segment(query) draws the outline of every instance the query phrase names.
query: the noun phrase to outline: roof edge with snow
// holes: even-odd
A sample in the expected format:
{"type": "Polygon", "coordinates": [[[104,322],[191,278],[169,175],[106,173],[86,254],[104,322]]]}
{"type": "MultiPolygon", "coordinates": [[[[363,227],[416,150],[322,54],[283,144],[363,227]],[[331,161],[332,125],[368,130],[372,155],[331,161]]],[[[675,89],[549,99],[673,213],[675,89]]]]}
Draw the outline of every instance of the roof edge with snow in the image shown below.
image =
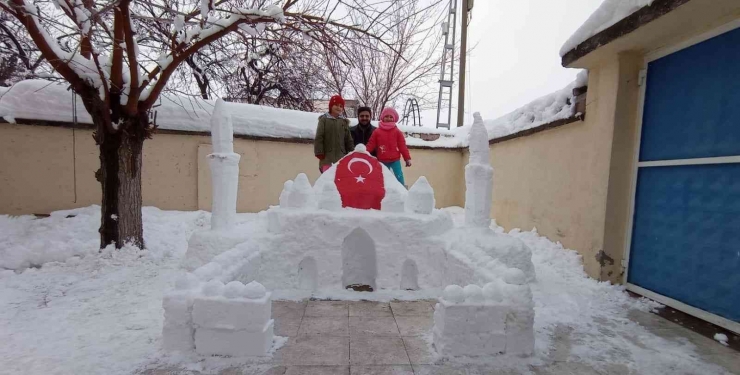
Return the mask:
{"type": "Polygon", "coordinates": [[[528,129],[523,130],[509,135],[491,139],[488,143],[491,145],[514,139],[531,135],[547,130],[585,120],[585,113],[577,113],[569,117],[550,122],[528,129]]]}
{"type": "MultiPolygon", "coordinates": [[[[569,117],[548,122],[534,127],[511,134],[490,139],[489,142],[491,145],[514,139],[531,135],[547,130],[580,121],[585,120],[585,113],[577,113],[569,117]]],[[[95,126],[88,123],[77,123],[76,125],[70,122],[62,121],[32,120],[28,119],[16,119],[13,124],[33,126],[44,126],[94,130],[95,126]]],[[[308,144],[312,144],[314,139],[304,138],[291,138],[260,136],[240,134],[234,133],[234,139],[241,139],[274,142],[308,144]]],[[[190,130],[178,130],[162,129],[158,128],[154,134],[188,135],[210,137],[210,132],[190,130]]],[[[465,145],[454,147],[440,147],[420,145],[408,145],[408,149],[418,149],[460,151],[469,148],[465,145]]],[[[0,117],[0,124],[11,124],[6,120],[0,117]]]]}
{"type": "Polygon", "coordinates": [[[585,40],[563,55],[561,63],[563,67],[569,67],[578,60],[603,46],[610,43],[671,12],[677,8],[692,0],[654,0],[650,6],[645,6],[609,27],[585,40]]]}

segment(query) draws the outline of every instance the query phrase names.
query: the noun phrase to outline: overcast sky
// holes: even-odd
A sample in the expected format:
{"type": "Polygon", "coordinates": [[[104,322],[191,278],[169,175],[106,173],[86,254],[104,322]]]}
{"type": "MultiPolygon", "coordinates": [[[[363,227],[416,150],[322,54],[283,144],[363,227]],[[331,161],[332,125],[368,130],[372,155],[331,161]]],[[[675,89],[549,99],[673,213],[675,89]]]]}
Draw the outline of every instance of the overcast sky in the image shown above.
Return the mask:
{"type": "MultiPolygon", "coordinates": [[[[574,80],[578,70],[562,68],[560,62],[559,49],[573,32],[583,23],[600,4],[603,0],[476,0],[469,29],[468,47],[476,46],[469,56],[468,88],[466,102],[466,123],[472,123],[472,112],[480,112],[485,120],[497,118],[542,96],[564,87],[574,80]]],[[[436,111],[424,111],[422,123],[426,126],[436,127],[436,111]]],[[[455,123],[456,111],[451,122],[455,123]]]]}

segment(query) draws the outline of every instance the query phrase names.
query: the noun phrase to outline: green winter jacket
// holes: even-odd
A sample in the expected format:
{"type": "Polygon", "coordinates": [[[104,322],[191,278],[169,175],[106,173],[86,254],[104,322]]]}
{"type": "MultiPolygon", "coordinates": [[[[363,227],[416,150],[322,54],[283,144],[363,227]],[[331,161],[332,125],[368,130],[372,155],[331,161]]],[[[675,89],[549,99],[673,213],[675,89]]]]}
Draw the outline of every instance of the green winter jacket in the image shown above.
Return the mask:
{"type": "Polygon", "coordinates": [[[323,114],[319,119],[314,142],[314,152],[316,156],[324,154],[324,158],[319,163],[320,167],[326,165],[330,165],[336,162],[348,153],[354,150],[354,144],[349,127],[349,121],[345,118],[334,118],[327,114],[323,114]]]}

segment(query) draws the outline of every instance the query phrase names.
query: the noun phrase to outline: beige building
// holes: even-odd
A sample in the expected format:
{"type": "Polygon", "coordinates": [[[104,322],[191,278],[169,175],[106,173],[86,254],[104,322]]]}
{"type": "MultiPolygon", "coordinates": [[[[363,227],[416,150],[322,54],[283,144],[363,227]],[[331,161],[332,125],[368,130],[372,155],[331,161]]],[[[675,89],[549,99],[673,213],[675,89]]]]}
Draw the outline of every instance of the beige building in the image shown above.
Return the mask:
{"type": "MultiPolygon", "coordinates": [[[[565,54],[562,61],[565,67],[589,69],[588,89],[579,88],[575,94],[581,114],[491,141],[491,159],[495,170],[492,215],[504,228],[538,229],[539,233],[581,253],[586,274],[599,280],[627,284],[629,289],[740,333],[740,246],[740,149],[740,112],[740,85],[740,39],[740,0],[655,0],[647,6],[593,36],[565,54]]],[[[97,151],[91,137],[90,126],[16,118],[17,124],[0,123],[0,213],[14,215],[39,213],[100,203],[100,188],[93,175],[98,166],[97,151]]],[[[210,178],[205,156],[211,147],[207,133],[162,130],[144,145],[143,204],[177,210],[210,209],[210,178]]],[[[257,212],[277,203],[283,182],[304,171],[313,182],[318,176],[310,139],[284,139],[236,135],[235,152],[241,153],[238,211],[257,212]]],[[[467,161],[467,149],[411,147],[415,166],[404,170],[410,182],[425,174],[434,187],[438,207],[464,205],[464,167],[467,161]]]]}
{"type": "Polygon", "coordinates": [[[511,200],[501,201],[498,216],[507,225],[536,224],[541,233],[581,252],[587,273],[599,279],[626,284],[628,289],[738,333],[740,329],[740,152],[740,0],[657,0],[586,40],[562,56],[564,67],[589,69],[589,77],[585,121],[535,135],[524,140],[508,142],[499,147],[523,153],[528,162],[519,168],[534,177],[519,176],[523,184],[537,185],[528,192],[510,192],[511,200]],[[526,152],[515,142],[531,142],[526,152]],[[557,177],[560,173],[567,177],[567,182],[557,177]]]}

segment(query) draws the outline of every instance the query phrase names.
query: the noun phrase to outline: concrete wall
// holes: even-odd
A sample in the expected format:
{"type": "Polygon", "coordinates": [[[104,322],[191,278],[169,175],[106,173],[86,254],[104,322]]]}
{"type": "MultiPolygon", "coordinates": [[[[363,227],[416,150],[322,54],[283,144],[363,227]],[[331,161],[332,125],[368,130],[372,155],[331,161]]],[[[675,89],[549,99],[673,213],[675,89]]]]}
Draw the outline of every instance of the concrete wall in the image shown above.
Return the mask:
{"type": "Polygon", "coordinates": [[[492,215],[498,223],[507,229],[518,228],[529,230],[536,226],[539,233],[570,248],[578,251],[583,257],[584,269],[592,277],[601,279],[603,258],[605,221],[615,106],[617,101],[615,95],[619,80],[619,65],[615,62],[590,71],[586,107],[586,119],[547,130],[527,136],[513,139],[492,145],[491,160],[494,167],[494,183],[492,215]]]}
{"type": "MultiPolygon", "coordinates": [[[[0,214],[16,215],[48,212],[100,203],[101,195],[100,186],[93,174],[99,167],[98,150],[92,138],[92,131],[49,126],[0,124],[0,214]]],[[[158,134],[144,143],[144,162],[142,181],[143,201],[145,205],[171,210],[210,210],[211,190],[210,171],[205,157],[210,151],[210,138],[203,135],[158,134]]],[[[235,151],[241,155],[238,208],[239,212],[257,212],[277,203],[284,182],[302,172],[307,173],[312,183],[318,178],[318,162],[313,156],[312,144],[235,139],[235,151]]],[[[438,207],[462,205],[465,185],[458,184],[463,175],[463,154],[461,150],[412,149],[413,167],[404,169],[408,183],[412,184],[420,175],[425,175],[434,188],[438,207]]]]}

